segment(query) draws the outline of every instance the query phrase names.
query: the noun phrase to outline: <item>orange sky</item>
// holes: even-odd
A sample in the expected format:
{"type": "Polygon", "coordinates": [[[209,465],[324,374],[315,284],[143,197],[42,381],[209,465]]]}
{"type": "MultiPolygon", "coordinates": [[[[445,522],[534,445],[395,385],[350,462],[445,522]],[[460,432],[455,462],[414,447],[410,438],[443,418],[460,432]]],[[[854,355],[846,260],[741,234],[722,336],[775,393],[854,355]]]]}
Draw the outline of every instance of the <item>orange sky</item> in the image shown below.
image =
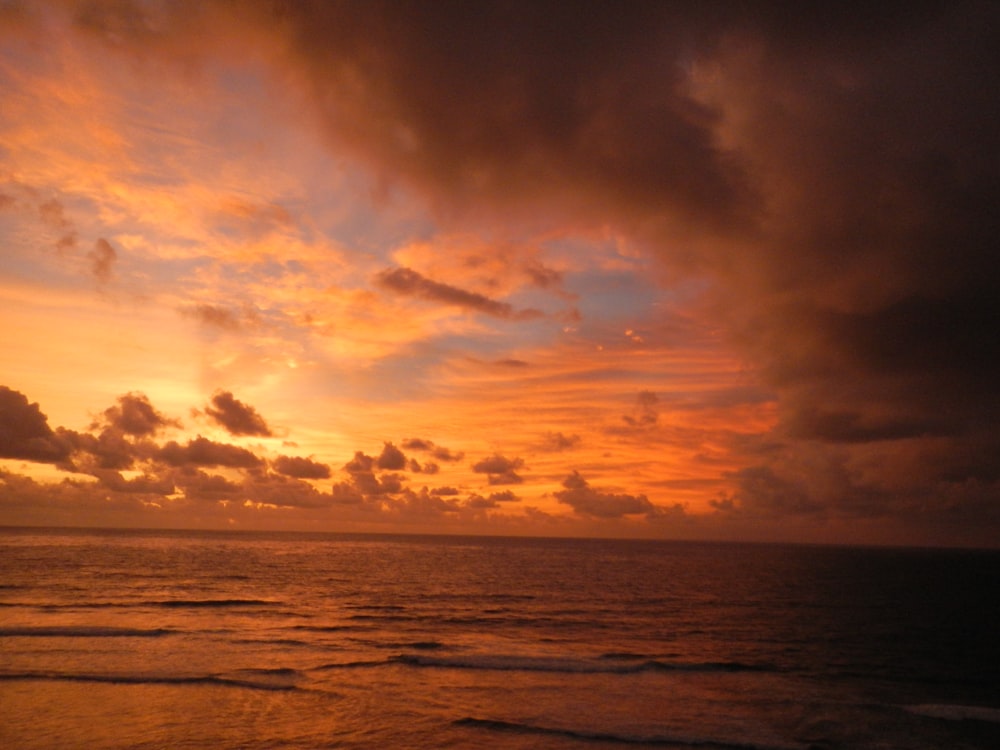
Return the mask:
{"type": "Polygon", "coordinates": [[[638,4],[626,13],[565,14],[555,6],[137,2],[0,4],[0,319],[7,334],[0,365],[0,523],[635,536],[987,545],[1000,537],[1000,465],[996,460],[997,272],[993,242],[997,136],[979,126],[996,102],[970,83],[995,54],[983,5],[872,18],[781,19],[770,13],[720,13],[638,4]]]}

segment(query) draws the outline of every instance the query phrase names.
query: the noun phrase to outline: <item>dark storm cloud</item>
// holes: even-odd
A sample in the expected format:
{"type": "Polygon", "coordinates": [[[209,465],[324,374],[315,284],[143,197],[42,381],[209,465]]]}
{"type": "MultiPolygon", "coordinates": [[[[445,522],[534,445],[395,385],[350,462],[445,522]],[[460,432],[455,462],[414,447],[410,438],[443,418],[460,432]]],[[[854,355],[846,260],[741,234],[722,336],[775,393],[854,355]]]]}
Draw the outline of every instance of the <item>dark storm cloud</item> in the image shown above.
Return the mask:
{"type": "Polygon", "coordinates": [[[519,484],[523,482],[523,478],[515,472],[522,467],[524,462],[521,458],[509,459],[499,454],[494,454],[473,464],[472,468],[474,472],[487,474],[489,485],[519,484]]]}
{"type": "MultiPolygon", "coordinates": [[[[277,38],[281,81],[300,87],[331,144],[355,154],[389,185],[398,181],[426,200],[442,221],[616,230],[661,259],[674,279],[696,274],[719,329],[778,402],[778,425],[741,485],[740,502],[784,509],[850,506],[850,495],[897,513],[892,497],[949,497],[957,516],[982,502],[964,499],[970,483],[983,483],[983,496],[1000,497],[1000,400],[995,396],[1000,330],[1000,128],[1000,94],[1000,4],[986,2],[842,4],[719,3],[373,2],[254,4],[241,7],[240,21],[277,38]],[[821,479],[802,482],[801,466],[826,466],[821,479]]],[[[144,53],[181,48],[191,56],[210,13],[201,5],[162,11],[153,23],[142,4],[87,5],[86,28],[144,53]]],[[[397,291],[504,317],[503,304],[396,268],[381,279],[397,291]]],[[[655,413],[639,410],[623,428],[643,427],[655,413]]]]}
{"type": "Polygon", "coordinates": [[[26,396],[19,392],[4,386],[0,386],[0,457],[42,462],[55,462],[65,459],[69,452],[69,445],[49,428],[46,416],[41,411],[38,403],[29,403],[26,396]]]}
{"type": "Polygon", "coordinates": [[[170,441],[162,446],[154,457],[172,466],[219,466],[235,468],[255,468],[263,465],[263,460],[244,448],[227,444],[217,443],[200,436],[181,445],[175,441],[170,441]]]}
{"type": "Polygon", "coordinates": [[[330,467],[325,464],[302,457],[278,456],[271,464],[275,471],[286,476],[301,479],[326,479],[331,476],[330,467]]]}
{"type": "MultiPolygon", "coordinates": [[[[1000,441],[989,428],[1000,420],[1000,401],[994,396],[1000,334],[1000,211],[1000,131],[990,125],[1000,116],[995,70],[1000,69],[1000,11],[993,3],[888,4],[858,12],[854,9],[765,3],[743,6],[648,4],[574,6],[517,2],[502,4],[415,4],[297,7],[282,19],[295,42],[295,65],[316,94],[320,115],[332,138],[353,148],[380,171],[413,185],[446,215],[506,219],[545,211],[581,222],[610,222],[656,252],[674,272],[695,271],[712,280],[717,319],[778,397],[784,452],[767,465],[776,478],[783,479],[807,440],[831,446],[824,460],[839,463],[855,486],[875,498],[897,478],[880,474],[876,452],[890,458],[904,440],[951,436],[948,445],[930,444],[940,471],[920,478],[946,492],[965,478],[996,473],[1000,441]],[[863,441],[876,450],[859,462],[836,452],[844,441],[863,441]],[[978,452],[983,466],[969,460],[983,442],[994,449],[978,452]]],[[[630,428],[655,425],[655,403],[625,419],[630,428]]],[[[745,495],[768,497],[770,483],[745,482],[745,495]]],[[[413,293],[425,280],[400,277],[413,293]]]]}
{"type": "Polygon", "coordinates": [[[545,314],[535,309],[515,310],[510,304],[496,301],[482,295],[428,279],[417,272],[407,268],[397,268],[381,271],[376,275],[375,282],[378,286],[404,296],[413,296],[427,300],[478,312],[501,319],[528,320],[541,317],[545,314]]]}
{"type": "Polygon", "coordinates": [[[599,491],[593,488],[589,484],[578,472],[574,471],[563,483],[564,489],[553,493],[559,502],[570,506],[576,512],[582,515],[606,519],[622,518],[629,515],[655,515],[656,509],[645,495],[614,494],[599,491]]]}
{"type": "Polygon", "coordinates": [[[211,405],[205,408],[205,412],[221,425],[231,434],[236,435],[271,436],[272,432],[264,420],[252,406],[245,404],[234,397],[232,393],[227,391],[218,391],[212,396],[211,405]]]}

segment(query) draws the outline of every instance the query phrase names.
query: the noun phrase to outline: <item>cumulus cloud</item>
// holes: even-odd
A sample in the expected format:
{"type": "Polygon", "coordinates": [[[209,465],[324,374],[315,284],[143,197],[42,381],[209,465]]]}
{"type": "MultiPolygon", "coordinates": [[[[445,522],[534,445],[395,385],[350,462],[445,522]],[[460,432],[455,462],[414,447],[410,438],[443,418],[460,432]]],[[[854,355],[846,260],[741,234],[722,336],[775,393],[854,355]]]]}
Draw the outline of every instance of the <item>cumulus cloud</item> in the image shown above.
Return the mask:
{"type": "Polygon", "coordinates": [[[390,442],[386,442],[376,462],[377,468],[387,470],[400,470],[406,468],[407,464],[407,460],[405,454],[390,442]]]}
{"type": "Polygon", "coordinates": [[[25,395],[5,386],[0,386],[0,457],[20,459],[42,462],[55,462],[66,458],[69,452],[69,446],[55,434],[49,426],[46,416],[41,411],[38,403],[29,403],[25,395]]]}
{"type": "Polygon", "coordinates": [[[273,435],[265,421],[252,406],[245,404],[234,397],[231,392],[219,390],[213,395],[210,406],[205,407],[205,412],[226,429],[230,434],[242,436],[247,435],[267,437],[273,435]]]}
{"type": "MultiPolygon", "coordinates": [[[[150,436],[167,427],[179,427],[181,423],[167,418],[154,408],[145,394],[135,392],[131,392],[118,397],[117,404],[105,410],[103,414],[106,426],[125,434],[137,437],[150,436]]],[[[93,427],[100,427],[98,423],[93,427]]]]}
{"type": "Polygon", "coordinates": [[[561,432],[547,432],[543,437],[539,446],[541,450],[549,452],[558,452],[572,449],[578,447],[581,441],[580,436],[576,434],[566,435],[561,432]]]}
{"type": "Polygon", "coordinates": [[[239,497],[245,501],[281,508],[323,508],[329,506],[333,500],[330,496],[320,492],[307,482],[300,479],[279,474],[260,472],[250,472],[245,476],[240,488],[239,497]]]}
{"type": "Polygon", "coordinates": [[[500,454],[494,454],[473,464],[472,468],[474,472],[487,474],[489,485],[517,484],[523,483],[523,478],[515,472],[523,466],[523,460],[519,458],[509,459],[500,454]]]}
{"type": "MultiPolygon", "coordinates": [[[[350,461],[342,469],[350,475],[349,483],[337,483],[334,487],[335,494],[342,498],[351,498],[356,497],[361,499],[378,498],[400,491],[402,487],[402,477],[394,473],[385,473],[377,476],[375,470],[381,468],[378,459],[358,451],[350,461]]],[[[390,450],[388,461],[394,464],[392,452],[390,450]]],[[[383,452],[387,448],[392,445],[386,442],[383,452]]],[[[392,451],[399,451],[393,447],[392,451]]]]}
{"type": "Polygon", "coordinates": [[[209,474],[194,466],[182,466],[173,473],[173,479],[176,485],[184,491],[186,497],[190,500],[202,502],[211,502],[226,501],[238,499],[241,493],[241,488],[240,484],[218,474],[209,474]]]}
{"type": "Polygon", "coordinates": [[[281,455],[271,462],[271,466],[279,473],[291,477],[301,479],[326,479],[331,476],[330,467],[323,463],[315,461],[309,458],[286,456],[281,455]]]}
{"type": "Polygon", "coordinates": [[[255,468],[263,465],[263,460],[248,450],[237,446],[212,441],[200,436],[182,445],[175,441],[169,441],[159,449],[154,457],[172,466],[218,466],[236,468],[255,468]]]}
{"type": "Polygon", "coordinates": [[[164,496],[174,494],[175,486],[172,475],[158,476],[147,474],[129,479],[125,479],[119,472],[108,469],[101,469],[93,472],[93,476],[97,478],[103,486],[116,492],[125,493],[160,495],[164,496]]]}
{"type": "Polygon", "coordinates": [[[562,482],[564,489],[553,493],[559,502],[571,506],[576,513],[596,518],[609,519],[622,518],[631,515],[656,515],[656,508],[645,495],[616,494],[599,491],[592,487],[578,472],[575,471],[562,482]]]}
{"type": "MultiPolygon", "coordinates": [[[[443,446],[437,445],[432,441],[419,438],[412,438],[402,440],[402,445],[404,449],[422,451],[431,453],[432,457],[438,460],[448,462],[456,462],[461,461],[464,457],[464,453],[459,451],[453,451],[443,446]]],[[[424,470],[427,471],[426,464],[424,470]]]]}
{"type": "Polygon", "coordinates": [[[527,320],[543,317],[544,313],[534,309],[515,310],[510,304],[491,299],[480,294],[431,280],[408,268],[396,268],[382,271],[375,277],[375,282],[378,286],[404,296],[412,296],[485,314],[496,318],[518,320],[527,320]]]}

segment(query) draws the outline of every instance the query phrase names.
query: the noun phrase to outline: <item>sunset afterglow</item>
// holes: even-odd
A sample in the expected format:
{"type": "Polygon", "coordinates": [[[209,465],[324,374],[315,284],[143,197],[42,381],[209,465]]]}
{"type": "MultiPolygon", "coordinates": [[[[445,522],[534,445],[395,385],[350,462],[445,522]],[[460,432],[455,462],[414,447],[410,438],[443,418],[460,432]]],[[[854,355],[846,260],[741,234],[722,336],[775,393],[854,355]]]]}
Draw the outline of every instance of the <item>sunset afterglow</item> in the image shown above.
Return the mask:
{"type": "Polygon", "coordinates": [[[624,14],[611,4],[533,14],[517,4],[79,2],[0,2],[0,300],[0,525],[211,528],[987,545],[1000,540],[998,226],[995,67],[989,4],[923,11],[873,11],[865,18],[818,20],[635,3],[624,14]]]}

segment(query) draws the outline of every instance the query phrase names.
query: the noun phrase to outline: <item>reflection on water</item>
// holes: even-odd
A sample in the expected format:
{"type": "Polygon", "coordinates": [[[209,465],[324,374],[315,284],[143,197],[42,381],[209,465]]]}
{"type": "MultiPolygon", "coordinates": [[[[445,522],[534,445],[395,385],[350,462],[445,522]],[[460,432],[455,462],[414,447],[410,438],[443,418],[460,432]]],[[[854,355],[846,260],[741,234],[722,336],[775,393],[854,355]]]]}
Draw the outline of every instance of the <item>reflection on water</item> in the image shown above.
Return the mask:
{"type": "Polygon", "coordinates": [[[1000,554],[647,542],[180,533],[0,532],[0,746],[24,748],[309,747],[619,747],[632,743],[677,747],[805,748],[810,747],[998,747],[999,651],[991,631],[1000,607],[992,593],[1000,582],[1000,554]]]}

